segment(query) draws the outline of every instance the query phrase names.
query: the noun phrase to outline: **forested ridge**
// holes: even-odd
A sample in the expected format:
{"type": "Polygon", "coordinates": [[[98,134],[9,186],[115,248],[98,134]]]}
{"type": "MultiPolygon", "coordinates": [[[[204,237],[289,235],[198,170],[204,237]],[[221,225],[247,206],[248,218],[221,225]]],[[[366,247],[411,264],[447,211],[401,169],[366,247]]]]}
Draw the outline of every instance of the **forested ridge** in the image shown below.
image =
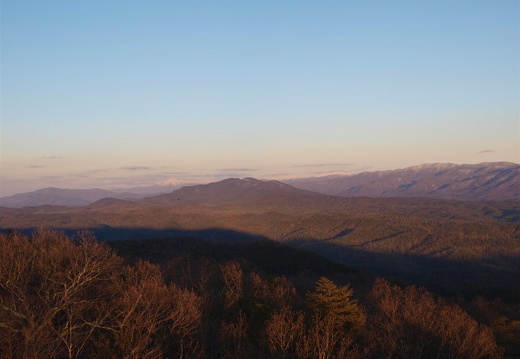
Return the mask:
{"type": "Polygon", "coordinates": [[[0,236],[0,357],[7,358],[263,358],[513,358],[518,356],[520,326],[518,306],[479,298],[443,298],[420,287],[403,285],[356,271],[302,250],[264,241],[239,244],[220,244],[194,238],[99,242],[88,232],[81,232],[71,237],[56,231],[40,230],[30,235],[12,232],[0,236]]]}
{"type": "Polygon", "coordinates": [[[176,193],[155,197],[154,203],[122,203],[118,200],[106,199],[90,206],[77,208],[54,206],[30,207],[19,209],[0,208],[0,230],[11,228],[29,234],[37,227],[60,229],[71,235],[82,229],[90,229],[98,239],[113,242],[126,239],[177,238],[181,237],[200,238],[221,242],[256,242],[260,240],[271,240],[317,253],[326,258],[378,276],[397,278],[411,284],[422,286],[444,296],[455,297],[459,295],[470,297],[483,296],[491,300],[498,297],[509,303],[520,303],[520,245],[519,203],[514,201],[496,202],[452,201],[423,198],[370,198],[360,197],[346,198],[324,195],[300,190],[275,182],[232,180],[180,190],[176,193]]]}

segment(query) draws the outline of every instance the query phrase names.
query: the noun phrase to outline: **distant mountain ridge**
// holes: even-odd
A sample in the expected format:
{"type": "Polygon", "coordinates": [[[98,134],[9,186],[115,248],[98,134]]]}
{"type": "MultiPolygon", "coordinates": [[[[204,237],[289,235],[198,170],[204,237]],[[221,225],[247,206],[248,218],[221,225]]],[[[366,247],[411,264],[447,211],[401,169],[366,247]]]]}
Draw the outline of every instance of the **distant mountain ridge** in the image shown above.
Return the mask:
{"type": "Polygon", "coordinates": [[[430,198],[382,198],[334,196],[298,189],[277,181],[234,178],[208,184],[187,187],[162,195],[131,202],[109,198],[81,207],[46,206],[17,208],[0,208],[0,232],[9,229],[26,232],[39,228],[49,228],[63,230],[70,234],[87,229],[103,240],[162,238],[200,238],[233,242],[264,239],[278,241],[313,251],[335,261],[380,275],[388,275],[421,285],[428,284],[455,293],[464,285],[469,292],[480,285],[493,291],[497,282],[503,297],[520,298],[520,292],[516,289],[520,272],[520,247],[520,201],[449,201],[430,198]]]}
{"type": "Polygon", "coordinates": [[[260,204],[266,202],[276,201],[283,197],[291,196],[296,197],[319,196],[320,194],[300,189],[295,188],[289,185],[275,180],[265,181],[252,178],[239,179],[237,178],[230,178],[228,179],[203,185],[197,185],[184,187],[167,194],[143,198],[140,202],[147,204],[172,205],[191,203],[189,204],[220,204],[235,203],[236,201],[260,204]]]}
{"type": "Polygon", "coordinates": [[[0,198],[0,206],[14,208],[31,207],[36,206],[49,205],[70,206],[72,207],[88,205],[104,198],[114,198],[124,200],[139,200],[142,196],[131,193],[120,193],[96,188],[94,189],[63,189],[50,187],[31,192],[15,194],[15,195],[0,198]]]}
{"type": "Polygon", "coordinates": [[[440,199],[477,200],[520,200],[520,164],[505,162],[490,162],[492,163],[468,164],[460,165],[449,163],[424,164],[396,170],[367,172],[346,176],[337,175],[286,180],[284,182],[294,187],[331,195],[349,197],[358,196],[381,197],[428,197],[440,199]]]}
{"type": "MultiPolygon", "coordinates": [[[[279,203],[287,203],[287,198],[292,197],[296,202],[303,203],[304,199],[319,194],[346,197],[425,197],[440,199],[479,200],[520,200],[520,165],[508,162],[492,162],[476,164],[461,164],[443,163],[425,164],[396,170],[367,172],[351,175],[338,175],[293,179],[284,181],[230,178],[222,181],[201,185],[186,186],[178,189],[167,183],[163,186],[135,187],[124,192],[120,190],[88,189],[71,189],[47,188],[0,198],[0,207],[17,208],[50,205],[55,205],[76,207],[89,205],[106,198],[129,201],[140,201],[146,204],[173,205],[189,203],[196,204],[204,203],[215,204],[231,203],[238,200],[252,204],[279,203]]],[[[107,205],[111,201],[105,201],[95,205],[107,205]]]]}

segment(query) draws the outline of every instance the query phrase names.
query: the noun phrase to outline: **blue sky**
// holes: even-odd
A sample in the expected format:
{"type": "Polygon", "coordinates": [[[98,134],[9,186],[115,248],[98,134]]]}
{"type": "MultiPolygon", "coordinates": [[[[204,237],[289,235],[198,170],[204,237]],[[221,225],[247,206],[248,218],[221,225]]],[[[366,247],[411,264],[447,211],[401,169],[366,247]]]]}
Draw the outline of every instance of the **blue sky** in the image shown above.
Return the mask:
{"type": "Polygon", "coordinates": [[[203,182],[228,177],[284,178],[400,168],[427,162],[476,163],[490,161],[520,162],[520,23],[519,1],[252,1],[5,1],[1,4],[1,196],[51,186],[70,188],[110,187],[154,183],[160,181],[203,182]]]}

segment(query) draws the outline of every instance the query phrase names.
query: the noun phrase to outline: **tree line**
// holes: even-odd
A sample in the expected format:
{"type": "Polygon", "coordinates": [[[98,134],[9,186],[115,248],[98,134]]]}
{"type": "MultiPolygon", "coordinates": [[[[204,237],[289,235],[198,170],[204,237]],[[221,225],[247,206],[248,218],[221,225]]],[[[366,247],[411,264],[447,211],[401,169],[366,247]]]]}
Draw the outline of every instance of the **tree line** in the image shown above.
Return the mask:
{"type": "Polygon", "coordinates": [[[436,296],[422,288],[412,286],[400,287],[379,277],[367,293],[355,293],[350,285],[337,283],[324,276],[317,280],[312,290],[302,292],[285,276],[266,274],[240,258],[221,261],[205,257],[174,256],[162,258],[160,265],[134,256],[123,258],[108,244],[97,241],[89,232],[81,232],[71,238],[57,231],[40,230],[31,235],[9,233],[0,235],[0,358],[310,358],[502,358],[503,353],[490,328],[478,322],[459,306],[436,296]]]}

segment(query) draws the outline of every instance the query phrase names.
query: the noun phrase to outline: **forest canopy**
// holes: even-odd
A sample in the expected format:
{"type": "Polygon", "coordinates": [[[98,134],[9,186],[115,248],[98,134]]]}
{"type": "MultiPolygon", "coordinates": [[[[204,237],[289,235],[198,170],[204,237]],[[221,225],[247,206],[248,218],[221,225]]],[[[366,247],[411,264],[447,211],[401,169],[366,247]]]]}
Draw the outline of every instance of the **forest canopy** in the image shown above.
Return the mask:
{"type": "Polygon", "coordinates": [[[235,358],[239,357],[260,358],[398,358],[407,357],[430,358],[499,358],[504,355],[490,327],[479,323],[458,305],[437,297],[424,289],[411,286],[402,288],[383,279],[377,279],[368,293],[357,293],[347,284],[337,283],[326,277],[318,278],[312,290],[302,291],[300,285],[305,279],[294,280],[282,275],[267,274],[243,259],[221,261],[207,257],[169,256],[155,262],[127,254],[124,259],[106,243],[98,242],[89,232],[81,232],[71,238],[60,232],[41,230],[29,236],[17,233],[0,234],[0,357],[5,358],[50,357],[55,358],[235,358]]]}

